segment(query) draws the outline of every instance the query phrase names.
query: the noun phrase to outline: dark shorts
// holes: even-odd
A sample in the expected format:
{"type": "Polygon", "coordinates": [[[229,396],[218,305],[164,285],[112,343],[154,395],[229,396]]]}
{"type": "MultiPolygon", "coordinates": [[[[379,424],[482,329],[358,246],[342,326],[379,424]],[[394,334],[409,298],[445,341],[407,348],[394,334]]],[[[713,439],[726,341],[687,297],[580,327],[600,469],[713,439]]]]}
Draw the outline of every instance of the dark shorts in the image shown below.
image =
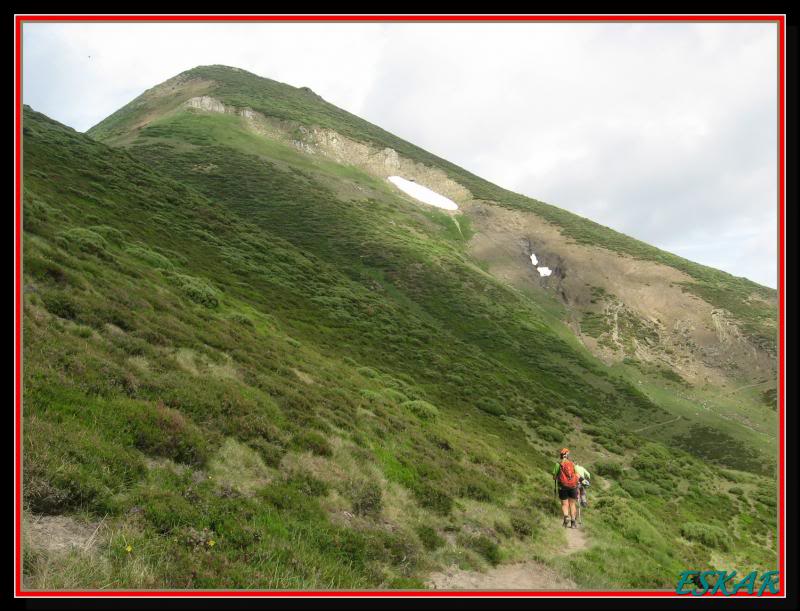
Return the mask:
{"type": "Polygon", "coordinates": [[[578,499],[578,487],[572,489],[564,487],[559,486],[558,493],[560,500],[565,500],[570,498],[573,499],[578,499]]]}

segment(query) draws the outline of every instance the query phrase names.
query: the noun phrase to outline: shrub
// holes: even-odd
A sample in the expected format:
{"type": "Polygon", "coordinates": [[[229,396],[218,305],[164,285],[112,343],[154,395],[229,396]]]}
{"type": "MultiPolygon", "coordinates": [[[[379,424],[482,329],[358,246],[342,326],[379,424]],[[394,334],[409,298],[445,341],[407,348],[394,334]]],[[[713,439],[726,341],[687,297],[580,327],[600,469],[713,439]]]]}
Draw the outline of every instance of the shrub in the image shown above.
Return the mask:
{"type": "Polygon", "coordinates": [[[453,499],[451,496],[428,483],[419,483],[413,487],[412,491],[420,506],[430,509],[441,515],[447,515],[452,511],[453,503],[453,499]]]}
{"type": "Polygon", "coordinates": [[[50,260],[34,256],[25,256],[23,263],[23,272],[35,278],[40,281],[62,285],[74,280],[68,272],[63,268],[50,260]]]}
{"type": "Polygon", "coordinates": [[[421,554],[420,545],[410,533],[401,530],[396,532],[377,531],[378,537],[389,562],[396,566],[404,565],[407,566],[414,566],[418,561],[421,554]]]}
{"type": "Polygon", "coordinates": [[[319,511],[318,505],[316,501],[299,490],[292,482],[286,481],[276,481],[270,483],[258,492],[258,496],[263,500],[269,503],[277,509],[291,513],[294,518],[301,519],[307,519],[319,511]]]}
{"type": "Polygon", "coordinates": [[[190,422],[177,410],[166,407],[159,401],[154,407],[143,407],[131,415],[130,422],[133,430],[135,447],[152,455],[165,457],[187,464],[202,464],[207,456],[207,449],[204,437],[198,428],[190,422]]]}
{"type": "Polygon", "coordinates": [[[97,225],[90,227],[90,230],[100,235],[108,242],[119,247],[123,244],[124,240],[122,233],[118,229],[105,225],[97,225]]]}
{"type": "Polygon", "coordinates": [[[439,411],[437,407],[426,401],[422,400],[414,400],[412,401],[407,401],[402,404],[402,407],[412,412],[416,416],[422,420],[434,420],[439,415],[439,411]]]}
{"type": "Polygon", "coordinates": [[[167,270],[171,270],[174,266],[168,258],[150,249],[140,245],[132,245],[125,248],[125,252],[134,257],[148,264],[153,267],[167,270]]]}
{"type": "Polygon", "coordinates": [[[459,486],[459,495],[463,497],[485,502],[492,501],[495,495],[495,486],[493,486],[491,481],[484,476],[476,475],[471,475],[459,486]]]}
{"type": "Polygon", "coordinates": [[[520,513],[512,516],[510,521],[512,530],[520,538],[530,537],[537,529],[535,527],[536,525],[531,516],[520,513]]]}
{"type": "Polygon", "coordinates": [[[200,278],[177,273],[173,273],[170,277],[172,278],[180,290],[192,301],[205,307],[213,309],[219,307],[219,293],[207,282],[200,278]]]}
{"type": "Polygon", "coordinates": [[[632,466],[638,471],[652,479],[661,478],[671,478],[672,475],[669,466],[672,461],[672,456],[666,448],[652,443],[647,443],[639,452],[632,462],[632,466]]]}
{"type": "Polygon", "coordinates": [[[287,481],[295,488],[302,493],[312,497],[318,497],[327,495],[329,488],[328,484],[317,478],[308,471],[302,470],[291,473],[287,481]]]}
{"type": "Polygon", "coordinates": [[[385,396],[381,393],[368,389],[362,389],[360,392],[361,397],[366,400],[367,403],[373,405],[381,405],[385,404],[385,396]]]}
{"type": "Polygon", "coordinates": [[[61,292],[49,292],[42,295],[42,300],[47,311],[54,315],[65,319],[74,320],[77,316],[78,312],[78,308],[75,302],[67,295],[61,292]]]}
{"type": "Polygon", "coordinates": [[[485,535],[474,536],[469,537],[466,542],[467,546],[475,550],[489,562],[493,567],[500,563],[501,557],[497,543],[485,535]]]}
{"type": "Polygon", "coordinates": [[[680,529],[681,535],[687,539],[697,541],[709,547],[724,550],[728,550],[729,546],[728,542],[730,537],[724,530],[716,526],[705,523],[688,522],[681,525],[680,529]]]}
{"type": "Polygon", "coordinates": [[[506,409],[495,401],[489,398],[481,398],[475,405],[481,410],[492,415],[499,416],[505,415],[507,411],[506,409]]]}
{"type": "Polygon", "coordinates": [[[391,401],[397,404],[401,404],[408,401],[408,397],[401,392],[393,388],[383,388],[380,394],[391,401]]]}
{"type": "Polygon", "coordinates": [[[663,550],[668,547],[665,538],[658,529],[658,521],[646,509],[642,504],[619,497],[605,497],[597,499],[594,507],[601,515],[603,520],[610,524],[616,531],[624,537],[644,547],[663,550]]]}
{"type": "Polygon", "coordinates": [[[382,509],[382,489],[378,483],[364,480],[350,480],[347,484],[345,490],[345,494],[351,501],[353,510],[357,515],[372,516],[378,515],[382,509]]]}
{"type": "Polygon", "coordinates": [[[618,478],[622,475],[623,471],[622,465],[616,462],[606,461],[598,461],[593,470],[599,475],[605,477],[618,478]]]}
{"type": "Polygon", "coordinates": [[[303,431],[294,436],[292,440],[292,445],[299,449],[311,451],[314,454],[322,456],[332,456],[333,451],[327,439],[321,434],[315,431],[303,431]]]}
{"type": "Polygon", "coordinates": [[[511,537],[513,531],[510,525],[500,521],[495,520],[494,524],[494,528],[497,533],[506,538],[511,537]]]}
{"type": "Polygon", "coordinates": [[[624,479],[619,483],[625,491],[635,498],[641,498],[647,496],[662,496],[664,493],[660,487],[650,482],[645,482],[628,479],[624,479]]]}
{"type": "Polygon", "coordinates": [[[249,446],[259,453],[267,466],[274,467],[279,467],[282,458],[286,452],[285,448],[277,444],[262,438],[254,438],[247,442],[249,446]]]}
{"type": "Polygon", "coordinates": [[[536,429],[539,436],[547,441],[559,443],[563,441],[565,435],[559,430],[554,427],[546,425],[540,426],[536,429]]]}
{"type": "Polygon", "coordinates": [[[417,527],[416,531],[425,549],[429,551],[433,551],[441,547],[445,544],[445,540],[439,536],[436,530],[432,527],[428,525],[421,525],[417,527]]]}
{"type": "Polygon", "coordinates": [[[108,251],[108,244],[105,238],[98,233],[89,229],[76,227],[64,231],[58,234],[56,238],[59,244],[68,249],[75,249],[106,259],[111,257],[108,251]]]}
{"type": "Polygon", "coordinates": [[[248,317],[243,314],[237,312],[230,315],[229,318],[230,321],[236,324],[249,327],[254,327],[253,321],[248,317]]]}

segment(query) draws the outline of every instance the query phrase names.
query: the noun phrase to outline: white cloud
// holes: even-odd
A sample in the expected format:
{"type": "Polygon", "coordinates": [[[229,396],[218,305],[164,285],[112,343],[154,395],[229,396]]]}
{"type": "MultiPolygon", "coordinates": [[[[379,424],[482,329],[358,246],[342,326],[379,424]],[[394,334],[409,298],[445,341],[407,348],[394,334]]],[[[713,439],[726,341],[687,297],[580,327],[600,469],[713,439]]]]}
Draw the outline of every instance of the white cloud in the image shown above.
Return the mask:
{"type": "Polygon", "coordinates": [[[297,86],[309,86],[327,100],[503,186],[568,209],[680,255],[774,287],[776,283],[776,27],[770,24],[568,24],[564,23],[418,24],[37,24],[24,25],[24,100],[36,109],[83,131],[150,87],[196,64],[228,64],[297,86]]]}

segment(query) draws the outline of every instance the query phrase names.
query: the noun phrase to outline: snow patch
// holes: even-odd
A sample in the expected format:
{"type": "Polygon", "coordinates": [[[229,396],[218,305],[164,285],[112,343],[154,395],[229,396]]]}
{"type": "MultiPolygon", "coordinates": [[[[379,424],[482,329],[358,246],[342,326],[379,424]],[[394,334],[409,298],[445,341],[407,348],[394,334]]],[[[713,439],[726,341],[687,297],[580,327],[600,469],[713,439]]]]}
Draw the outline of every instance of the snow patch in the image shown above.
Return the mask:
{"type": "Polygon", "coordinates": [[[539,261],[535,254],[536,253],[531,253],[530,258],[532,265],[536,267],[537,271],[541,277],[546,277],[551,275],[552,271],[549,267],[545,266],[538,266],[539,261]]]}
{"type": "Polygon", "coordinates": [[[440,208],[448,210],[458,210],[458,205],[450,199],[415,182],[403,178],[399,176],[391,176],[387,179],[401,190],[401,191],[422,202],[440,208]]]}

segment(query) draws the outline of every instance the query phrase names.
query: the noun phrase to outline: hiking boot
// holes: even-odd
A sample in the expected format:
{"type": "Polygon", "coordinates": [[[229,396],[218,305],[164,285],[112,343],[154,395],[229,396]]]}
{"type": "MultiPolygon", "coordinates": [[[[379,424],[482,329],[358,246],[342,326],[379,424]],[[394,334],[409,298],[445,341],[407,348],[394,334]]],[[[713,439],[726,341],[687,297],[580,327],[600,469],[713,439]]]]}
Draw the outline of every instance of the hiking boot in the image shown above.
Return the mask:
{"type": "Polygon", "coordinates": [[[566,517],[564,517],[563,522],[563,527],[567,528],[568,527],[570,522],[570,518],[566,517]]]}
{"type": "Polygon", "coordinates": [[[571,520],[571,525],[570,527],[574,529],[575,527],[576,529],[576,522],[573,518],[573,520],[571,520]]]}

